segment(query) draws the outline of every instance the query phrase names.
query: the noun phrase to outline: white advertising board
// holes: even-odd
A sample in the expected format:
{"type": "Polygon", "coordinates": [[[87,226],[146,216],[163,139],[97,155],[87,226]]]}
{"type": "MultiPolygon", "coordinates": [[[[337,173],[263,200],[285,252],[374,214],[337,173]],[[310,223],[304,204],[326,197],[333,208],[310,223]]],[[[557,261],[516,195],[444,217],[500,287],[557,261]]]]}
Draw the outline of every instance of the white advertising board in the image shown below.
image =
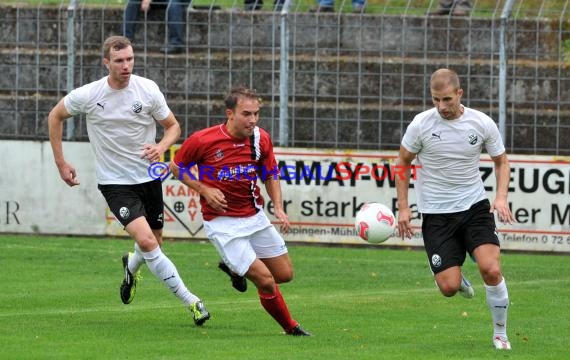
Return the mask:
{"type": "Polygon", "coordinates": [[[106,230],[105,215],[106,203],[98,191],[95,176],[94,156],[88,143],[64,142],[64,152],[67,161],[75,167],[81,185],[70,187],[62,181],[54,162],[50,142],[20,141],[1,140],[0,151],[3,157],[2,163],[4,170],[0,175],[0,232],[11,233],[63,234],[76,235],[104,235],[106,230]]]}

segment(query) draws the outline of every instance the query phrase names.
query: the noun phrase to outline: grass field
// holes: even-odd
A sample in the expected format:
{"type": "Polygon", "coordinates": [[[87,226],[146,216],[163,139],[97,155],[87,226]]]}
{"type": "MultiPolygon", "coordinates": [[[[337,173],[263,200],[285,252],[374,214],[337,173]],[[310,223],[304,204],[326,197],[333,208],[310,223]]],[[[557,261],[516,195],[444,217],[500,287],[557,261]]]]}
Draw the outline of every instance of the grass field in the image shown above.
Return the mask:
{"type": "Polygon", "coordinates": [[[491,347],[491,323],[482,285],[473,263],[466,264],[464,271],[474,284],[476,295],[471,301],[461,297],[443,298],[435,288],[423,251],[392,250],[383,248],[338,248],[293,245],[289,247],[296,269],[296,280],[281,287],[294,318],[315,335],[309,338],[284,336],[277,324],[262,310],[252,283],[246,293],[239,293],[232,289],[228,279],[216,267],[218,258],[213,246],[204,242],[167,242],[164,247],[193,291],[204,299],[213,318],[202,327],[196,327],[177,299],[143,267],[143,279],[133,303],[125,307],[119,300],[118,289],[122,275],[120,256],[133,245],[130,240],[53,237],[4,236],[0,238],[1,289],[0,294],[0,359],[347,359],[560,359],[568,357],[567,338],[570,333],[570,277],[568,256],[517,254],[503,254],[503,264],[511,299],[508,328],[513,351],[499,353],[491,347]]]}

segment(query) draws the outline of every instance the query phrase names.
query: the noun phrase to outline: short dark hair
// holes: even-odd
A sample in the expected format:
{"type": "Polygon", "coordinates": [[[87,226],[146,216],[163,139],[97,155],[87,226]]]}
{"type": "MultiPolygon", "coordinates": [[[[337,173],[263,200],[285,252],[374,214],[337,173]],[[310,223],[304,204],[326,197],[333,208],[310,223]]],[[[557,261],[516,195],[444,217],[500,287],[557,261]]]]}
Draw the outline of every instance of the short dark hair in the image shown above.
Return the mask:
{"type": "Polygon", "coordinates": [[[110,50],[112,49],[118,51],[133,45],[127,37],[121,36],[111,36],[104,41],[103,48],[103,52],[104,58],[110,60],[110,50]]]}
{"type": "Polygon", "coordinates": [[[226,96],[224,100],[226,108],[227,109],[235,110],[237,103],[240,98],[253,99],[258,100],[261,104],[261,99],[258,95],[255,90],[242,85],[237,87],[232,88],[226,96]]]}

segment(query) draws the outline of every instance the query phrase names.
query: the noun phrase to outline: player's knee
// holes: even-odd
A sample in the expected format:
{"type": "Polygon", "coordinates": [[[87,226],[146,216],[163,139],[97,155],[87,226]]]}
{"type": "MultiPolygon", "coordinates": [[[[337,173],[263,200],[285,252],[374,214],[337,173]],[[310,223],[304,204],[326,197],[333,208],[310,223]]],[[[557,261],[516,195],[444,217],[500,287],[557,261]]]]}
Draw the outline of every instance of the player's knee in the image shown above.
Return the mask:
{"type": "Polygon", "coordinates": [[[145,235],[139,236],[137,237],[136,241],[142,251],[145,252],[151,251],[155,249],[155,248],[159,246],[159,244],[156,239],[152,233],[150,233],[145,235]]]}
{"type": "Polygon", "coordinates": [[[274,274],[275,281],[279,284],[281,283],[285,283],[289,282],[293,279],[294,275],[294,274],[293,270],[289,268],[284,271],[280,271],[278,274],[274,274]]]}
{"type": "Polygon", "coordinates": [[[458,291],[458,289],[447,288],[445,289],[440,289],[441,293],[446,297],[451,297],[455,295],[458,291]]]}
{"type": "Polygon", "coordinates": [[[256,287],[262,292],[266,294],[273,294],[275,291],[275,286],[276,282],[274,278],[271,274],[267,274],[267,275],[260,276],[254,279],[249,278],[255,283],[256,287]]]}
{"type": "Polygon", "coordinates": [[[500,267],[498,264],[485,269],[482,273],[482,277],[485,283],[485,284],[494,286],[500,283],[502,279],[502,275],[501,272],[500,267]]]}
{"type": "Polygon", "coordinates": [[[451,297],[455,295],[459,289],[459,286],[456,286],[448,282],[444,283],[438,283],[437,285],[441,293],[446,297],[451,297]]]}

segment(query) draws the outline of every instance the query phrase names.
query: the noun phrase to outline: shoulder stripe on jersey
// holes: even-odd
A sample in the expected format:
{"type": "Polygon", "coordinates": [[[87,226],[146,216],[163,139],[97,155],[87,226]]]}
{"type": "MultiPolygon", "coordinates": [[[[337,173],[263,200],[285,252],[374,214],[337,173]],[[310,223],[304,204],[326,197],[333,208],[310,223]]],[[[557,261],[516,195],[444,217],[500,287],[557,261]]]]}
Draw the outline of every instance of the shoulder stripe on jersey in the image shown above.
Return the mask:
{"type": "Polygon", "coordinates": [[[259,127],[255,126],[253,134],[250,137],[250,141],[251,159],[254,160],[259,160],[261,156],[260,139],[260,131],[259,127]]]}

